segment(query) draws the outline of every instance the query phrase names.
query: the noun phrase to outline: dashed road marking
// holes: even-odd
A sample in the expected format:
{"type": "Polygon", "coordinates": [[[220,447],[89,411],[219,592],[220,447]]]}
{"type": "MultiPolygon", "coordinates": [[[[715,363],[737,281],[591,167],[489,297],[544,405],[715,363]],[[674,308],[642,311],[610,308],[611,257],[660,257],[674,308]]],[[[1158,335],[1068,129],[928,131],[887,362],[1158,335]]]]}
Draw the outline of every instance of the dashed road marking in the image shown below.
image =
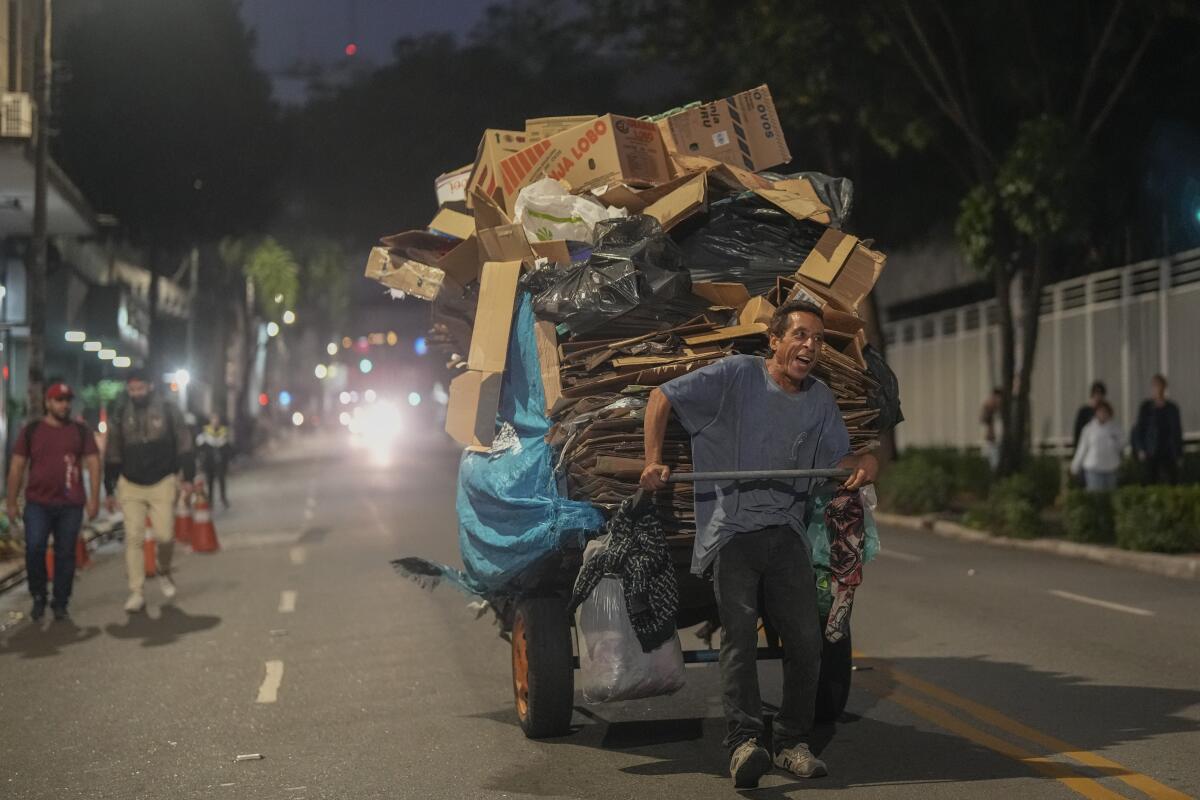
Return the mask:
{"type": "Polygon", "coordinates": [[[265,677],[259,688],[256,703],[275,703],[282,680],[284,668],[284,663],[280,660],[268,660],[265,664],[265,677]]]}
{"type": "Polygon", "coordinates": [[[1110,610],[1140,616],[1154,616],[1155,612],[1148,610],[1116,603],[1060,590],[1048,590],[1049,593],[1057,597],[1110,610]]]}
{"type": "Polygon", "coordinates": [[[295,611],[297,596],[296,590],[282,590],[278,611],[281,613],[291,613],[295,611]]]}
{"type": "Polygon", "coordinates": [[[294,565],[300,565],[305,563],[307,555],[306,547],[302,546],[295,546],[290,549],[289,554],[290,561],[294,565]]]}

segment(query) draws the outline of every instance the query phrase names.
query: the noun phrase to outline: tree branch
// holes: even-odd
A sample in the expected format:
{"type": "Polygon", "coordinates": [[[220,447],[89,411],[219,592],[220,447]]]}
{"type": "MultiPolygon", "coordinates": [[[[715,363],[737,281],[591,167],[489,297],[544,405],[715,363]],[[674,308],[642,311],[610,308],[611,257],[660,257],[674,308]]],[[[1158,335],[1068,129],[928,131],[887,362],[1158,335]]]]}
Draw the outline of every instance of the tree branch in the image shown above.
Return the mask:
{"type": "MultiPolygon", "coordinates": [[[[961,109],[939,93],[932,80],[921,66],[918,60],[897,29],[892,19],[885,12],[882,16],[884,23],[889,29],[904,59],[928,95],[941,112],[964,134],[973,151],[985,163],[994,169],[997,165],[996,159],[986,144],[975,132],[962,116],[961,109]]],[[[978,177],[982,180],[988,177],[976,157],[978,177]]]]}
{"type": "Polygon", "coordinates": [[[1124,4],[1124,0],[1117,0],[1112,9],[1100,38],[1085,71],[1084,76],[1072,116],[1072,123],[1074,127],[1078,128],[1082,120],[1083,111],[1100,63],[1107,48],[1116,23],[1124,4]]]}
{"type": "Polygon", "coordinates": [[[960,87],[965,104],[967,120],[974,129],[978,129],[979,125],[975,106],[967,78],[968,73],[966,61],[959,34],[957,30],[952,23],[942,3],[934,1],[934,7],[949,38],[958,70],[960,87]]]}
{"type": "Polygon", "coordinates": [[[1121,77],[1113,89],[1101,110],[1093,120],[1083,140],[1083,148],[1087,149],[1122,95],[1126,89],[1142,58],[1148,46],[1156,34],[1161,22],[1161,17],[1156,16],[1147,29],[1127,65],[1121,77]]]}
{"type": "Polygon", "coordinates": [[[1029,13],[1028,5],[1026,0],[1020,0],[1017,4],[1018,6],[1028,51],[1039,77],[1039,85],[1042,95],[1043,109],[1046,114],[1051,114],[1053,109],[1052,99],[1045,64],[1041,58],[1035,43],[1035,36],[1029,13]]]}

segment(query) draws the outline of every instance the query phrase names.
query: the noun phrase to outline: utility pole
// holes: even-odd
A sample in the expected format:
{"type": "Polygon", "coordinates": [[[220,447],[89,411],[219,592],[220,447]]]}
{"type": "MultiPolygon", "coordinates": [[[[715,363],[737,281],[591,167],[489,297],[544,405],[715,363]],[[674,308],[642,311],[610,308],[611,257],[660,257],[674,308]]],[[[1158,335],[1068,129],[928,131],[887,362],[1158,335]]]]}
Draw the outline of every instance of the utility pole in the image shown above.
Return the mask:
{"type": "Polygon", "coordinates": [[[29,293],[28,303],[30,332],[29,339],[28,396],[27,418],[41,417],[43,408],[48,256],[47,207],[48,150],[50,130],[50,107],[52,70],[51,47],[52,0],[36,0],[38,19],[34,44],[34,97],[35,113],[34,136],[34,204],[31,239],[26,258],[29,293]]]}

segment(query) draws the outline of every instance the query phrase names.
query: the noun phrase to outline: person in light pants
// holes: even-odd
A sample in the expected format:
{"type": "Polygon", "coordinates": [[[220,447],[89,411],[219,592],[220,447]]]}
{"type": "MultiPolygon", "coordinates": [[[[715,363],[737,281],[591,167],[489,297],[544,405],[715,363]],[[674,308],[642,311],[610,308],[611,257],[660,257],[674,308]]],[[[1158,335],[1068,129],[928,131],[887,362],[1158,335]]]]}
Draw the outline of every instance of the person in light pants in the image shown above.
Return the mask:
{"type": "Polygon", "coordinates": [[[127,393],[117,405],[110,419],[105,457],[106,465],[105,483],[109,493],[108,506],[111,511],[119,501],[124,516],[126,561],[130,595],[125,605],[126,612],[135,613],[144,609],[145,571],[143,549],[147,515],[158,543],[157,568],[161,592],[169,601],[177,594],[171,571],[174,532],[174,510],[178,490],[190,494],[195,473],[195,463],[191,435],[179,407],[154,394],[152,385],[142,371],[133,371],[127,381],[127,393]]]}

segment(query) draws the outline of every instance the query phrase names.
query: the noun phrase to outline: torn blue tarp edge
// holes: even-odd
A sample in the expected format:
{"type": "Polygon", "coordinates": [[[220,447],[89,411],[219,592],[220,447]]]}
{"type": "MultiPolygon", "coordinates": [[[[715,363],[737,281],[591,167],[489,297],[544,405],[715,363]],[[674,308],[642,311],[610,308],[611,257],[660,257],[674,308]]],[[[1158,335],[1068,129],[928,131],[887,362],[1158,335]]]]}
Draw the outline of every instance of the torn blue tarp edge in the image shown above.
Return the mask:
{"type": "Polygon", "coordinates": [[[511,423],[520,445],[495,452],[464,451],[459,464],[456,501],[459,523],[459,544],[464,570],[421,559],[401,559],[394,563],[402,574],[432,588],[444,579],[466,593],[481,596],[504,592],[523,574],[543,560],[571,545],[579,547],[604,524],[604,515],[590,504],[561,496],[553,469],[555,455],[544,439],[551,426],[544,414],[544,393],[537,351],[531,295],[522,291],[516,304],[496,424],[511,423]]]}

